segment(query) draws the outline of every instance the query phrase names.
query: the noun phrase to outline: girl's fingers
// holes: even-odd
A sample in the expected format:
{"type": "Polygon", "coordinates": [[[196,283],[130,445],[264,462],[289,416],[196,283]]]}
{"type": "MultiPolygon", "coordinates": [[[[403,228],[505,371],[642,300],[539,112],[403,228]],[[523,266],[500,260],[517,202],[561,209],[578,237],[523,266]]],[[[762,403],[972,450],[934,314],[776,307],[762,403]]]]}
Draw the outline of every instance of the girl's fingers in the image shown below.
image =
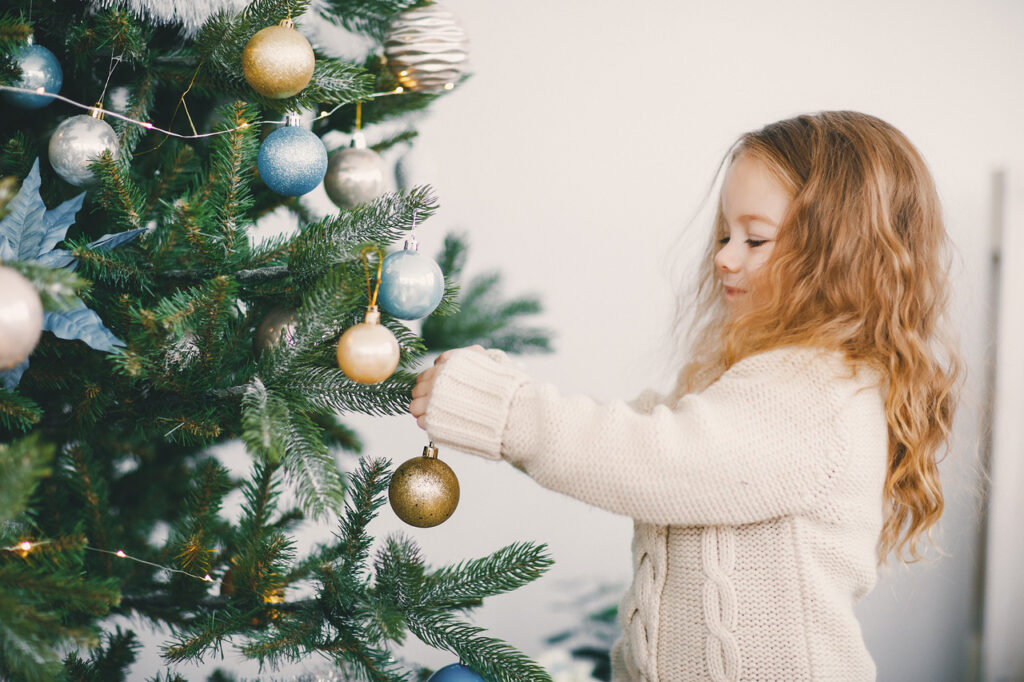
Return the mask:
{"type": "Polygon", "coordinates": [[[412,415],[418,418],[424,417],[426,412],[426,408],[429,401],[429,397],[419,397],[412,400],[409,405],[409,410],[412,415]]]}
{"type": "Polygon", "coordinates": [[[425,373],[420,375],[411,393],[411,397],[415,398],[428,396],[432,387],[433,381],[431,377],[424,377],[425,373]]]}
{"type": "Polygon", "coordinates": [[[416,421],[417,421],[417,424],[422,430],[426,430],[425,417],[418,417],[416,421]]]}

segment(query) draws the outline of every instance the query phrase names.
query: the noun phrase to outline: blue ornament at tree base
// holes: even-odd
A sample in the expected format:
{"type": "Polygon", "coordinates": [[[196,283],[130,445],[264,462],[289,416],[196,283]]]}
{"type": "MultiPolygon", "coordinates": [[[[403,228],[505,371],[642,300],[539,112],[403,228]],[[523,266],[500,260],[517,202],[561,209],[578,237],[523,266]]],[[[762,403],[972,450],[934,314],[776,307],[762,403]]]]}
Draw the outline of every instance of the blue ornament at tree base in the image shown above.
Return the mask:
{"type": "Polygon", "coordinates": [[[410,239],[403,250],[388,255],[383,261],[378,305],[394,317],[405,320],[413,320],[428,316],[439,304],[444,294],[444,276],[438,264],[432,259],[416,250],[415,240],[410,239]]]}
{"type": "MultiPolygon", "coordinates": [[[[62,85],[63,75],[61,66],[55,55],[45,47],[33,43],[30,36],[28,44],[16,49],[11,56],[21,71],[21,77],[13,86],[35,90],[40,88],[49,93],[58,93],[62,85]]],[[[42,95],[19,92],[4,91],[4,96],[7,101],[22,109],[38,109],[46,106],[52,102],[54,98],[42,95]]]]}
{"type": "Polygon", "coordinates": [[[460,663],[456,663],[444,667],[436,671],[428,678],[427,682],[486,682],[484,678],[467,666],[460,663]]]}
{"type": "Polygon", "coordinates": [[[257,159],[257,166],[260,177],[267,186],[276,193],[286,196],[298,196],[308,193],[317,187],[323,179],[327,169],[328,162],[326,149],[318,136],[299,125],[300,120],[297,116],[289,114],[286,118],[287,124],[269,134],[260,146],[257,159]]]}

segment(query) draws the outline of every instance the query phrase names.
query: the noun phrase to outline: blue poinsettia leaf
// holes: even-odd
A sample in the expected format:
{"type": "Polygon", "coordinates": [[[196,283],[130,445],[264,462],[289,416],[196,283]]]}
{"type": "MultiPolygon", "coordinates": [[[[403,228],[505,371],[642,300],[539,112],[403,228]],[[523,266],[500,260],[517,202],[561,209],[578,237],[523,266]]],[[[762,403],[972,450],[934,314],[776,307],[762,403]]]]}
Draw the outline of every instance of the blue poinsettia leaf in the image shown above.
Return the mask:
{"type": "Polygon", "coordinates": [[[126,345],[110,332],[104,325],[98,314],[81,302],[79,306],[68,311],[58,312],[44,312],[43,330],[52,332],[59,338],[67,340],[80,340],[97,350],[112,352],[118,347],[122,347],[126,345]]]}
{"type": "Polygon", "coordinates": [[[0,235],[0,260],[5,260],[10,261],[15,260],[16,252],[4,235],[0,235]]]}
{"type": "Polygon", "coordinates": [[[24,180],[18,193],[9,203],[9,212],[0,223],[0,235],[6,239],[13,254],[8,258],[29,261],[34,261],[54,248],[56,244],[64,238],[69,227],[73,224],[75,214],[81,207],[85,193],[66,201],[52,211],[48,211],[40,195],[40,183],[39,162],[37,158],[29,174],[24,180]]]}
{"type": "Polygon", "coordinates": [[[53,268],[60,268],[75,264],[75,260],[70,251],[62,249],[54,249],[35,260],[39,264],[53,268]]]}
{"type": "Polygon", "coordinates": [[[25,359],[20,363],[8,370],[0,372],[5,389],[9,391],[16,388],[22,376],[29,366],[29,360],[25,359]]]}
{"type": "Polygon", "coordinates": [[[75,216],[83,203],[85,194],[84,192],[64,202],[55,208],[46,212],[44,218],[47,230],[39,254],[43,254],[54,248],[56,244],[63,240],[69,228],[74,222],[75,216]]]}
{"type": "Polygon", "coordinates": [[[102,251],[107,251],[117,247],[134,239],[141,234],[145,232],[147,228],[137,228],[139,229],[130,230],[117,233],[107,234],[92,242],[88,246],[92,249],[102,251]]]}

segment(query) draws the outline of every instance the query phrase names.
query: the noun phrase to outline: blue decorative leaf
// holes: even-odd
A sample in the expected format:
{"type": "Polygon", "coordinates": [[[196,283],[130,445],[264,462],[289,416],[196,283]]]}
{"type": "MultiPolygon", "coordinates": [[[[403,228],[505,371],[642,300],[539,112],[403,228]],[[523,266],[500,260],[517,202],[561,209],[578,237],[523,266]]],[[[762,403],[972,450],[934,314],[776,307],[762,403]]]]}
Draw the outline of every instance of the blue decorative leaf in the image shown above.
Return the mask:
{"type": "Polygon", "coordinates": [[[8,215],[0,222],[0,236],[4,237],[13,253],[9,258],[28,261],[33,261],[53,249],[65,236],[84,200],[85,192],[66,201],[52,211],[48,211],[39,193],[40,185],[39,162],[37,158],[29,174],[24,180],[18,193],[11,201],[8,215]]]}
{"type": "Polygon", "coordinates": [[[68,229],[74,222],[75,216],[83,203],[85,194],[84,192],[64,202],[54,209],[47,211],[44,217],[47,232],[42,244],[39,254],[47,252],[54,248],[58,242],[64,239],[68,229]]]}
{"type": "Polygon", "coordinates": [[[11,261],[16,259],[16,252],[8,240],[4,235],[0,234],[0,260],[4,260],[11,261]]]}
{"type": "Polygon", "coordinates": [[[40,255],[39,248],[46,230],[42,219],[46,209],[39,195],[40,180],[37,159],[18,193],[9,203],[9,212],[0,223],[0,234],[6,238],[13,249],[17,260],[32,260],[40,255]]]}
{"type": "Polygon", "coordinates": [[[74,270],[77,263],[69,251],[62,249],[55,249],[36,259],[36,262],[42,265],[53,268],[60,268],[72,265],[71,270],[74,270]]]}
{"type": "Polygon", "coordinates": [[[146,231],[147,228],[137,228],[139,229],[130,230],[117,233],[107,234],[92,242],[88,245],[91,249],[103,251],[108,251],[124,243],[127,243],[146,231]]]}
{"type": "Polygon", "coordinates": [[[2,377],[4,388],[9,391],[14,389],[18,384],[23,374],[29,366],[29,361],[27,358],[7,371],[0,372],[0,377],[2,377]]]}
{"type": "Polygon", "coordinates": [[[102,320],[96,312],[90,309],[82,302],[80,306],[64,312],[44,312],[44,320],[43,329],[54,333],[57,337],[68,340],[82,340],[94,349],[108,352],[112,352],[118,347],[126,345],[110,332],[103,324],[102,320]]]}

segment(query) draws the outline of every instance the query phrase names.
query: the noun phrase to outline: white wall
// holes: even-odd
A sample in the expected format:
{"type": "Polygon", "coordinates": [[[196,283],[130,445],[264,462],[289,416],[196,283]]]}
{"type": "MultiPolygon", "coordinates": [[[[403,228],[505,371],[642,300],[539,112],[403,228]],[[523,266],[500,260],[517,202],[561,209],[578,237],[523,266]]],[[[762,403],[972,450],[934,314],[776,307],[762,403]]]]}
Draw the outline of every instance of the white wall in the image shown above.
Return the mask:
{"type": "MultiPolygon", "coordinates": [[[[538,321],[557,330],[555,355],[525,358],[527,370],[570,393],[581,392],[602,399],[629,398],[650,384],[667,389],[675,369],[665,366],[665,336],[673,299],[672,268],[687,270],[703,242],[706,221],[684,228],[697,210],[721,156],[739,133],[800,112],[851,108],[878,115],[902,129],[930,161],[945,205],[948,226],[960,254],[956,269],[956,316],[969,366],[967,394],[956,425],[956,448],[941,466],[949,504],[936,536],[947,555],[939,561],[888,570],[858,610],[881,681],[937,682],[969,679],[973,573],[977,550],[976,450],[986,325],[990,172],[994,167],[1024,160],[1024,98],[1020,95],[1024,47],[1024,3],[1014,0],[824,2],[808,0],[705,2],[574,0],[499,2],[445,0],[470,33],[473,79],[432,108],[408,164],[416,182],[432,183],[439,193],[443,210],[420,230],[421,250],[434,254],[448,229],[465,229],[471,237],[470,274],[500,268],[509,293],[537,292],[547,311],[538,321]]],[[[454,518],[438,528],[420,531],[400,524],[386,508],[370,530],[380,537],[397,530],[415,538],[434,566],[477,556],[526,538],[548,543],[558,564],[546,577],[528,588],[495,599],[478,612],[477,622],[535,656],[543,652],[542,638],[580,619],[562,605],[588,585],[628,581],[631,522],[545,491],[504,465],[442,451],[462,479],[462,500],[454,518]]],[[[401,460],[418,455],[425,438],[410,418],[351,418],[371,454],[401,460]]],[[[404,652],[424,664],[447,664],[451,657],[412,644],[404,652]]]]}

